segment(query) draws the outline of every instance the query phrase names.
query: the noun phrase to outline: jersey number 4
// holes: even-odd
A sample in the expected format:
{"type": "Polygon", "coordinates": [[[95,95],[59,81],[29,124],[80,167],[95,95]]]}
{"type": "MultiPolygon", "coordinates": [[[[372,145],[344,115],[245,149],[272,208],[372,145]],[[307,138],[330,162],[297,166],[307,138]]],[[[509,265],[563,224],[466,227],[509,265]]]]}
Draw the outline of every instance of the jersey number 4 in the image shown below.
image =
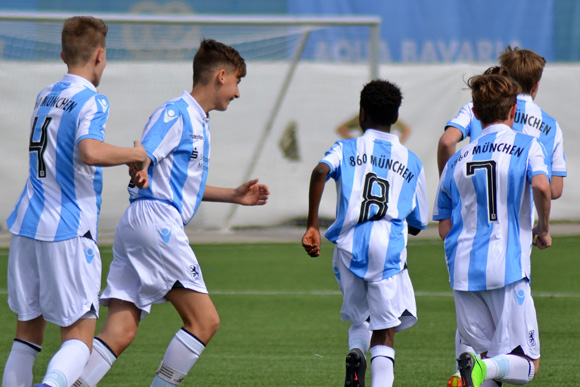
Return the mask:
{"type": "Polygon", "coordinates": [[[482,169],[486,172],[487,192],[487,198],[489,221],[497,221],[497,194],[496,189],[497,185],[496,174],[496,162],[493,160],[487,160],[483,161],[474,161],[466,163],[466,172],[467,176],[475,175],[475,170],[482,169]]]}
{"type": "Polygon", "coordinates": [[[371,172],[366,175],[362,196],[363,196],[363,200],[361,204],[361,211],[359,217],[358,223],[377,220],[385,216],[388,206],[389,186],[389,182],[385,179],[377,177],[375,173],[371,172]]]}
{"type": "Polygon", "coordinates": [[[47,144],[48,137],[47,134],[47,129],[53,117],[45,117],[41,127],[40,128],[40,136],[36,135],[38,131],[37,126],[38,117],[35,117],[32,128],[29,146],[29,152],[37,152],[37,170],[38,178],[46,178],[46,165],[44,159],[44,154],[47,144]],[[40,139],[37,141],[33,140],[36,138],[40,139]]]}

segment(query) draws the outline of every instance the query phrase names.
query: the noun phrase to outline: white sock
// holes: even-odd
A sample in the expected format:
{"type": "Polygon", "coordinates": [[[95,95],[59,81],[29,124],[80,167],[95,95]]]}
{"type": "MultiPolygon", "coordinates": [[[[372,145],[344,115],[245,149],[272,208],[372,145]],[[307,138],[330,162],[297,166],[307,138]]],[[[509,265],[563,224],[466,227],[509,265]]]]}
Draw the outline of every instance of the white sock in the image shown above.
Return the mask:
{"type": "Polygon", "coordinates": [[[370,340],[372,333],[369,329],[369,324],[366,320],[363,323],[350,326],[349,331],[349,340],[348,342],[349,346],[349,350],[356,348],[360,349],[365,356],[370,346],[370,340]]]}
{"type": "Polygon", "coordinates": [[[395,351],[393,348],[383,345],[377,345],[370,348],[371,360],[371,378],[372,380],[371,387],[382,387],[384,386],[389,387],[393,385],[394,379],[394,367],[395,351]]]}
{"type": "Polygon", "coordinates": [[[108,346],[105,342],[100,339],[95,337],[93,340],[93,350],[80,378],[80,381],[84,381],[88,386],[96,386],[111,368],[117,357],[108,346]]]}
{"type": "Polygon", "coordinates": [[[510,354],[496,356],[485,360],[487,367],[487,379],[493,379],[515,385],[525,385],[533,379],[535,371],[533,363],[527,359],[521,356],[510,354]]]}
{"type": "Polygon", "coordinates": [[[165,353],[163,361],[151,386],[153,387],[177,386],[193,366],[205,348],[205,345],[191,333],[182,328],[179,330],[171,341],[165,353]]]}
{"type": "Polygon", "coordinates": [[[89,358],[90,354],[89,347],[83,341],[76,339],[73,339],[63,342],[60,348],[52,358],[48,366],[47,371],[42,382],[53,387],[67,387],[74,383],[80,376],[89,358]]]}
{"type": "Polygon", "coordinates": [[[33,366],[36,358],[41,350],[41,346],[22,340],[15,339],[13,342],[12,348],[5,365],[2,386],[23,387],[29,387],[32,385],[33,377],[33,366]]]}

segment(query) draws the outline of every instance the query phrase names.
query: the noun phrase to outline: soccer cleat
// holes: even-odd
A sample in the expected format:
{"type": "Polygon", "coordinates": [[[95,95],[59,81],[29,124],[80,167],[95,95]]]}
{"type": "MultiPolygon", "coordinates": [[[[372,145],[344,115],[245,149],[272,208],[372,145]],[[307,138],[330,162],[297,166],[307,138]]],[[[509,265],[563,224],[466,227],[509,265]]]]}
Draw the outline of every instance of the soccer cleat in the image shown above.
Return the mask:
{"type": "Polygon", "coordinates": [[[459,372],[454,373],[449,379],[447,383],[447,387],[463,387],[463,384],[461,380],[461,376],[459,372]]]}
{"type": "Polygon", "coordinates": [[[485,362],[480,359],[473,353],[464,352],[459,356],[458,360],[458,364],[461,377],[464,387],[480,387],[485,380],[487,369],[485,362]]]}
{"type": "Polygon", "coordinates": [[[366,370],[366,360],[364,355],[360,349],[354,347],[348,354],[346,358],[346,368],[345,387],[364,387],[365,374],[366,370]]]}

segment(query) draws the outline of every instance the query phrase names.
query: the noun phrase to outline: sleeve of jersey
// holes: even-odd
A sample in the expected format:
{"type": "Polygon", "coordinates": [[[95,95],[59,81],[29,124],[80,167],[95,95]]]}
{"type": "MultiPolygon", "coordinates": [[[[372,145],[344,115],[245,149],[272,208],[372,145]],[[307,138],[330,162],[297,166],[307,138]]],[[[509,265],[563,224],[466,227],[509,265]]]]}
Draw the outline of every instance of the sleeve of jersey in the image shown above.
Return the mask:
{"type": "Polygon", "coordinates": [[[79,117],[79,124],[76,136],[76,142],[86,139],[93,139],[101,141],[104,141],[104,135],[109,113],[109,103],[106,96],[99,94],[95,94],[95,97],[88,100],[83,107],[79,117]]]}
{"type": "Polygon", "coordinates": [[[327,151],[324,158],[319,162],[328,164],[331,169],[327,177],[327,180],[331,178],[335,179],[338,177],[338,173],[343,154],[342,149],[342,145],[340,141],[338,141],[327,151]]]}
{"type": "Polygon", "coordinates": [[[473,113],[470,102],[461,108],[457,116],[447,122],[446,127],[451,126],[456,128],[461,131],[464,139],[470,136],[470,132],[471,124],[473,117],[473,113]]]}
{"type": "Polygon", "coordinates": [[[424,169],[422,168],[420,173],[418,177],[415,195],[415,199],[414,208],[407,218],[407,223],[411,226],[415,228],[422,229],[426,229],[428,222],[428,200],[426,183],[424,169]]]}
{"type": "Polygon", "coordinates": [[[433,220],[436,221],[451,218],[452,208],[452,204],[451,197],[447,188],[452,171],[448,170],[448,163],[444,169],[441,176],[437,190],[435,200],[433,211],[433,220]]]}
{"type": "Polygon", "coordinates": [[[534,138],[530,146],[530,150],[528,156],[528,163],[527,176],[529,181],[535,176],[541,174],[545,174],[550,180],[551,176],[550,171],[551,170],[550,159],[547,155],[545,148],[534,138]]]}
{"type": "Polygon", "coordinates": [[[183,128],[183,121],[180,116],[178,111],[172,106],[165,106],[155,111],[149,120],[144,130],[141,142],[147,152],[148,156],[152,161],[152,165],[156,165],[160,160],[168,156],[179,144],[181,140],[183,128]]]}
{"type": "Polygon", "coordinates": [[[552,155],[552,176],[567,176],[567,171],[564,151],[563,136],[561,129],[556,122],[556,128],[557,128],[555,141],[554,148],[552,155]]]}

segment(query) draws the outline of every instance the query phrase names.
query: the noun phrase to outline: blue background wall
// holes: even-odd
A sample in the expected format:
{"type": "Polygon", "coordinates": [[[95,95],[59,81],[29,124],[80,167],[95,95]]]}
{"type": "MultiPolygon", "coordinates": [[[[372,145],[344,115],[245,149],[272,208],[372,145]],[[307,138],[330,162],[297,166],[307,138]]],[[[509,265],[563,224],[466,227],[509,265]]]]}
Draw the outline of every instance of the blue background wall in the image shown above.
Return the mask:
{"type": "MultiPolygon", "coordinates": [[[[203,0],[153,1],[131,0],[102,0],[97,2],[50,0],[37,1],[33,0],[0,0],[0,10],[23,10],[80,12],[181,13],[241,15],[272,14],[343,16],[352,15],[374,15],[382,17],[381,36],[381,62],[417,62],[428,63],[451,62],[485,62],[494,61],[499,51],[509,44],[531,49],[541,54],[549,61],[580,61],[580,2],[573,0],[437,0],[367,0],[363,2],[356,0],[229,0],[211,1],[203,0]]],[[[331,56],[312,52],[320,41],[331,47],[349,39],[350,32],[331,32],[317,35],[308,52],[311,58],[337,60],[331,56]]],[[[363,58],[347,55],[346,59],[355,61],[363,58]]]]}

